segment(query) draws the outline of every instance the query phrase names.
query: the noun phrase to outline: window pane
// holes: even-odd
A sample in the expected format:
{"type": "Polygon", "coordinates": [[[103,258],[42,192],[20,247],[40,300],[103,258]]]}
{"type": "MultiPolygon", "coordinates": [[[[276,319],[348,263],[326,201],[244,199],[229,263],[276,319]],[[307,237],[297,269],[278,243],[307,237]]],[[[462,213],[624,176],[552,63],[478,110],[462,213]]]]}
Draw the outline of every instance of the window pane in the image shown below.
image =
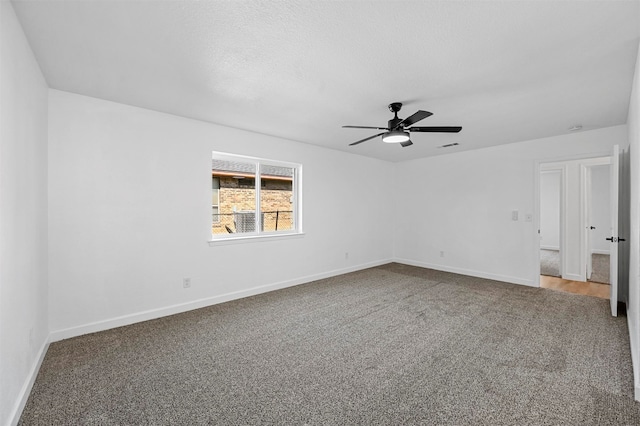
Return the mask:
{"type": "Polygon", "coordinates": [[[219,203],[219,193],[220,181],[219,177],[212,176],[212,224],[219,224],[220,222],[219,211],[218,207],[219,203]]]}
{"type": "Polygon", "coordinates": [[[255,181],[256,167],[254,163],[238,161],[231,161],[212,159],[212,176],[218,179],[219,184],[218,195],[218,213],[219,223],[213,223],[212,230],[213,234],[242,233],[255,232],[255,181]]]}
{"type": "Polygon", "coordinates": [[[260,191],[260,208],[262,215],[262,230],[266,232],[283,231],[295,229],[293,206],[293,191],[294,169],[292,168],[262,164],[260,168],[261,186],[260,191]]]}
{"type": "Polygon", "coordinates": [[[217,224],[221,223],[220,222],[220,220],[218,206],[213,206],[212,204],[212,223],[217,224]]]}

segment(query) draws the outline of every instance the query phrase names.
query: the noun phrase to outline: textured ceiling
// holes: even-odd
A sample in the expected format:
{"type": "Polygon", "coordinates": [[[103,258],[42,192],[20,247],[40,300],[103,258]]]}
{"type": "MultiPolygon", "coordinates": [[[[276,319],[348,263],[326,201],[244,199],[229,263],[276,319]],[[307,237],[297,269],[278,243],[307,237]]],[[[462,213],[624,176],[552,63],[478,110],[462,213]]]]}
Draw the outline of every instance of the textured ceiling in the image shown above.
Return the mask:
{"type": "Polygon", "coordinates": [[[581,124],[585,130],[625,123],[640,32],[640,1],[342,1],[12,1],[50,87],[127,104],[392,161],[403,160],[563,134],[574,124],[581,124]],[[340,128],[344,125],[384,126],[392,116],[386,106],[395,100],[406,103],[399,117],[405,117],[422,108],[435,114],[418,125],[463,125],[460,134],[412,133],[413,146],[406,148],[384,143],[378,138],[350,148],[347,144],[378,132],[340,128]],[[436,146],[457,142],[460,146],[443,150],[436,146]]]}

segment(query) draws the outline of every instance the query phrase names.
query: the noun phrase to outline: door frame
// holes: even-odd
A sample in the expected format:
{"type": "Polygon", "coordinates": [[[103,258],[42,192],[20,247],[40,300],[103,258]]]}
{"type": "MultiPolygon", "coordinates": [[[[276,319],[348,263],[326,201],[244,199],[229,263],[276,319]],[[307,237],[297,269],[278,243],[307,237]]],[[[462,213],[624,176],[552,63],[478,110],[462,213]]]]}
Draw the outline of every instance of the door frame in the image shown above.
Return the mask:
{"type": "MultiPolygon", "coordinates": [[[[532,278],[531,282],[540,287],[540,211],[540,177],[541,167],[553,167],[553,165],[561,166],[559,163],[581,160],[595,160],[606,157],[610,159],[612,154],[610,149],[606,151],[598,152],[588,155],[576,155],[539,159],[534,161],[534,186],[533,203],[535,215],[534,222],[535,226],[532,229],[532,250],[535,261],[531,273],[532,278]]],[[[562,195],[561,210],[563,216],[566,211],[565,205],[566,201],[565,193],[567,182],[565,169],[563,177],[563,184],[561,188],[562,195]]],[[[564,264],[563,247],[566,230],[565,228],[561,233],[561,264],[564,264]]],[[[561,266],[561,272],[563,272],[563,266],[561,266]]]]}
{"type": "Polygon", "coordinates": [[[540,222],[541,214],[541,206],[540,199],[541,195],[540,186],[540,178],[543,173],[558,173],[559,177],[559,214],[557,219],[559,228],[559,274],[562,278],[564,267],[564,247],[566,239],[564,222],[563,220],[566,209],[565,205],[566,201],[565,193],[566,189],[566,168],[564,165],[552,163],[542,163],[539,165],[538,178],[538,196],[537,217],[537,230],[536,236],[538,244],[537,252],[538,258],[538,284],[540,277],[540,252],[541,246],[540,242],[541,230],[540,222]]]}
{"type": "Polygon", "coordinates": [[[591,231],[587,228],[590,224],[589,211],[591,199],[591,167],[598,166],[603,166],[607,165],[611,168],[612,162],[611,154],[610,156],[590,159],[587,163],[580,165],[580,177],[581,195],[580,199],[581,223],[582,229],[580,253],[581,260],[580,267],[585,274],[585,281],[589,280],[588,271],[588,267],[591,262],[590,241],[591,231]]]}
{"type": "Polygon", "coordinates": [[[592,255],[591,250],[593,242],[592,233],[590,227],[593,221],[592,218],[593,198],[592,171],[591,166],[583,166],[581,168],[581,174],[584,169],[584,180],[583,184],[584,190],[584,207],[581,211],[584,219],[583,221],[584,227],[583,231],[585,235],[583,241],[584,241],[586,269],[586,273],[585,275],[586,281],[589,281],[592,275],[593,269],[592,255]]]}

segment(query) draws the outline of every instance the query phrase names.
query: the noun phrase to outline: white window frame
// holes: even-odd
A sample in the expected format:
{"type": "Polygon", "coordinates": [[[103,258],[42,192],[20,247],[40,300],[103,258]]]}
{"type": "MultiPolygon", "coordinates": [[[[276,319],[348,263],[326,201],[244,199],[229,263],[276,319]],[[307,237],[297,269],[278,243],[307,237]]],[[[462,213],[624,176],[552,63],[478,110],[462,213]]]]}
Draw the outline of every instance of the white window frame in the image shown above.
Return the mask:
{"type": "MultiPolygon", "coordinates": [[[[265,239],[289,237],[303,235],[302,226],[302,164],[274,160],[212,151],[212,159],[236,162],[252,163],[255,167],[255,231],[229,234],[211,234],[210,245],[225,242],[247,241],[265,239]],[[285,167],[293,169],[292,190],[293,229],[289,230],[273,231],[260,231],[262,218],[260,206],[261,188],[261,165],[285,167]]],[[[209,222],[209,229],[211,229],[213,222],[209,222]]],[[[211,176],[211,170],[208,175],[211,176]]]]}
{"type": "MultiPolygon", "coordinates": [[[[215,206],[217,209],[217,214],[218,216],[217,221],[212,219],[212,224],[219,224],[220,222],[219,209],[220,211],[220,198],[219,193],[220,187],[219,189],[220,183],[220,178],[216,178],[218,179],[218,186],[217,203],[215,206]]],[[[214,206],[212,203],[212,211],[214,206]]],[[[213,192],[213,187],[212,190],[213,192]]],[[[213,217],[213,212],[212,215],[213,217]]]]}

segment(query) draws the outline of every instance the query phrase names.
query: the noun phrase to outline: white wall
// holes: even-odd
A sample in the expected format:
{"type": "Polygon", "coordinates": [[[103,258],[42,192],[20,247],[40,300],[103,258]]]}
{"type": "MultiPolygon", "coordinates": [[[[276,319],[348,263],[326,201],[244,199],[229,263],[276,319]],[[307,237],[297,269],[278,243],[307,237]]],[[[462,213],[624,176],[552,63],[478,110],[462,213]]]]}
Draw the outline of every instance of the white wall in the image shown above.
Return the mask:
{"type": "Polygon", "coordinates": [[[630,256],[629,279],[629,302],[627,308],[627,316],[628,320],[635,380],[635,399],[640,401],[640,125],[639,121],[640,109],[640,47],[639,49],[636,65],[627,123],[630,148],[630,216],[630,229],[629,242],[630,256]]]}
{"type": "Polygon", "coordinates": [[[0,425],[11,424],[19,414],[29,390],[47,341],[47,157],[47,86],[9,1],[0,1],[0,244],[0,425]]]}
{"type": "Polygon", "coordinates": [[[559,250],[560,246],[560,207],[561,171],[542,171],[540,175],[540,245],[542,249],[559,250]]]}
{"type": "Polygon", "coordinates": [[[610,166],[593,166],[590,168],[591,172],[591,189],[590,224],[587,226],[593,226],[597,229],[591,230],[591,253],[608,254],[610,249],[610,242],[606,241],[606,237],[612,237],[610,207],[610,175],[611,173],[610,166]]]}
{"type": "Polygon", "coordinates": [[[49,198],[50,326],[56,339],[178,311],[389,261],[392,257],[391,197],[393,165],[386,162],[91,98],[51,90],[49,109],[49,198]],[[303,166],[303,219],[305,236],[295,238],[210,246],[210,174],[212,150],[298,163],[303,166]],[[182,277],[191,277],[191,289],[182,289],[182,277]]]}
{"type": "Polygon", "coordinates": [[[587,156],[597,157],[610,154],[613,144],[627,145],[626,125],[607,128],[447,155],[415,160],[396,165],[396,182],[415,182],[411,186],[397,184],[394,204],[396,229],[395,258],[405,263],[528,285],[538,285],[537,237],[536,218],[531,222],[525,222],[525,214],[533,214],[536,194],[536,161],[543,162],[587,156]],[[511,221],[511,210],[519,210],[519,221],[511,221]]]}

